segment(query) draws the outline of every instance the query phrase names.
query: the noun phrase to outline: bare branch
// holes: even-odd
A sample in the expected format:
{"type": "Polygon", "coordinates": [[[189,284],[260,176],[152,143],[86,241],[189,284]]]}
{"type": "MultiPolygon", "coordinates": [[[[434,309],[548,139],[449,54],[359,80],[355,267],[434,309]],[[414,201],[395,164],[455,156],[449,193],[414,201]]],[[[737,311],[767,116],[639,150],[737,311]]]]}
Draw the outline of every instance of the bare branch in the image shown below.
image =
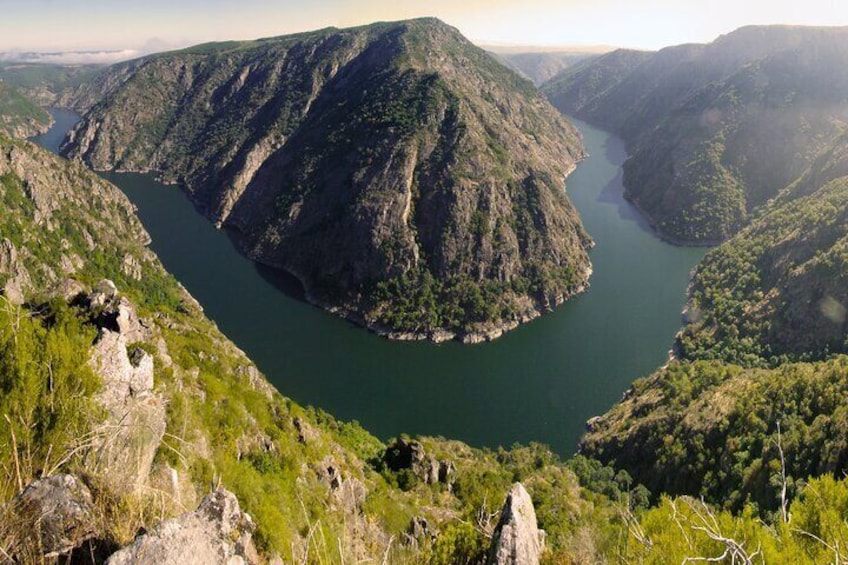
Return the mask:
{"type": "Polygon", "coordinates": [[[788,524],[790,520],[790,516],[788,510],[786,466],[784,452],[782,446],[782,437],[779,419],[777,422],[777,440],[776,445],[779,452],[781,467],[781,514],[783,522],[788,524]]]}

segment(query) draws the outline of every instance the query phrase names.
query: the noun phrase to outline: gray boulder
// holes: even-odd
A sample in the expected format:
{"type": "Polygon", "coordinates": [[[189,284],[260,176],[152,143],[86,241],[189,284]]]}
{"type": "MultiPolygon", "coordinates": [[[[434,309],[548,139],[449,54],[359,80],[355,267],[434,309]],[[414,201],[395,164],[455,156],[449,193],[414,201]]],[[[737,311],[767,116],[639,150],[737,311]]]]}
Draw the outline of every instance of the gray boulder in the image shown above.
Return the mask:
{"type": "Polygon", "coordinates": [[[488,565],[537,565],[544,548],[545,532],[538,529],[534,507],[531,498],[521,483],[515,483],[508,494],[498,525],[495,530],[487,562],[488,565]]]}
{"type": "Polygon", "coordinates": [[[241,511],[236,496],[223,489],[218,489],[204,498],[197,510],[163,522],[149,533],[137,537],[132,544],[115,553],[106,561],[106,565],[212,565],[216,564],[237,565],[258,563],[259,559],[252,541],[252,533],[255,527],[249,515],[241,511]]]}
{"type": "Polygon", "coordinates": [[[28,525],[22,538],[15,545],[14,550],[19,561],[26,561],[39,555],[49,559],[68,553],[93,537],[95,530],[91,493],[87,487],[72,475],[56,475],[30,483],[12,502],[11,506],[16,519],[28,525]]]}

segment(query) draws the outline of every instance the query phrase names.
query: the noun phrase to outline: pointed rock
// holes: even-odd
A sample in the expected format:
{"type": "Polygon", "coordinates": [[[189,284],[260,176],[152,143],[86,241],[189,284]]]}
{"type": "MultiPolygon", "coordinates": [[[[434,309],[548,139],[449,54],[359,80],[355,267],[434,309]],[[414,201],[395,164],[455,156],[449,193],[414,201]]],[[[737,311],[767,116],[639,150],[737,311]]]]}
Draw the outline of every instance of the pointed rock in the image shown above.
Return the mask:
{"type": "Polygon", "coordinates": [[[488,565],[538,565],[544,546],[545,532],[538,529],[535,512],[531,497],[521,483],[517,483],[511,488],[502,511],[500,520],[495,531],[487,562],[488,565]]]}

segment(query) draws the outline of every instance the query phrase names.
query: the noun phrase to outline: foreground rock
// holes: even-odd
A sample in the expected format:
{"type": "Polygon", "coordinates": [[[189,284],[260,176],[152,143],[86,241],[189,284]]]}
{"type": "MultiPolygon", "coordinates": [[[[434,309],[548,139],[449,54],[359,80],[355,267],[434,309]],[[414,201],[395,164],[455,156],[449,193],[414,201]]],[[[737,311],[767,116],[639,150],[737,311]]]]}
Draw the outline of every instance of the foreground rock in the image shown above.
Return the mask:
{"type": "Polygon", "coordinates": [[[13,547],[16,562],[33,562],[40,561],[39,557],[50,559],[69,553],[94,536],[95,529],[91,494],[88,488],[74,476],[65,474],[53,476],[33,482],[22,491],[11,503],[13,519],[28,526],[20,532],[21,538],[13,547]]]}
{"type": "Polygon", "coordinates": [[[137,537],[132,544],[112,555],[107,561],[107,565],[205,565],[222,564],[233,565],[259,563],[259,558],[252,541],[253,523],[249,515],[241,511],[236,496],[223,489],[218,489],[204,498],[197,510],[162,523],[149,533],[137,537]]]}
{"type": "Polygon", "coordinates": [[[498,524],[494,534],[487,565],[535,565],[539,563],[540,557],[544,549],[545,532],[538,529],[534,507],[531,498],[522,484],[516,483],[509,492],[498,524]]]}

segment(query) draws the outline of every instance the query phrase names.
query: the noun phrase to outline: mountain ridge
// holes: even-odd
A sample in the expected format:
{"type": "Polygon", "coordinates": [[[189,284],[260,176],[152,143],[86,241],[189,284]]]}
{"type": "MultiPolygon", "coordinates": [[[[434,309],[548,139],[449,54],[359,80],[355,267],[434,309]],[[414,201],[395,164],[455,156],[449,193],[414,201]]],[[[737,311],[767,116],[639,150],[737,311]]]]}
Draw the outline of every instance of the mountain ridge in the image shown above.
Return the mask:
{"type": "Polygon", "coordinates": [[[509,71],[444,23],[430,18],[236,43],[206,45],[118,65],[103,78],[104,100],[93,107],[66,141],[63,152],[98,169],[157,171],[167,181],[182,184],[201,211],[218,224],[238,229],[243,250],[253,259],[296,274],[313,301],[393,338],[488,340],[547,310],[584,288],[590,271],[586,250],[592,243],[560,184],[584,155],[577,130],[557,113],[528,81],[509,71]]]}
{"type": "Polygon", "coordinates": [[[628,197],[645,212],[657,231],[671,242],[713,244],[727,239],[740,230],[767,201],[792,182],[845,131],[848,120],[848,83],[832,71],[848,62],[848,51],[844,48],[848,28],[777,26],[750,26],[723,36],[711,43],[673,46],[651,54],[638,55],[616,52],[548,82],[543,89],[560,109],[613,130],[625,139],[631,157],[625,165],[624,179],[628,197]]]}

